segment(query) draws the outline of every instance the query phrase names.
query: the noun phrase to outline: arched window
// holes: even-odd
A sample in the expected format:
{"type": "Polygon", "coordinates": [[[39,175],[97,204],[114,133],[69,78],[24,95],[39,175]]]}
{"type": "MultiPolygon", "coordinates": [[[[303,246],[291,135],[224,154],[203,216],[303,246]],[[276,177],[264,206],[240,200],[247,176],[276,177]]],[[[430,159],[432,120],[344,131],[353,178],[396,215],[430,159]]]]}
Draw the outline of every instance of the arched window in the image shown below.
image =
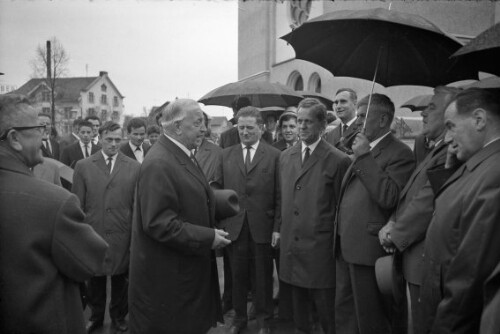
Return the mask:
{"type": "Polygon", "coordinates": [[[304,84],[302,76],[298,71],[295,71],[291,73],[287,81],[287,85],[297,91],[303,91],[304,89],[304,84]]]}
{"type": "Polygon", "coordinates": [[[322,86],[321,85],[321,79],[318,73],[314,72],[311,76],[308,83],[308,90],[313,92],[320,93],[321,93],[322,86]]]}
{"type": "Polygon", "coordinates": [[[312,2],[311,0],[289,0],[288,3],[288,18],[290,23],[290,27],[293,29],[297,28],[307,20],[309,16],[312,2]]]}

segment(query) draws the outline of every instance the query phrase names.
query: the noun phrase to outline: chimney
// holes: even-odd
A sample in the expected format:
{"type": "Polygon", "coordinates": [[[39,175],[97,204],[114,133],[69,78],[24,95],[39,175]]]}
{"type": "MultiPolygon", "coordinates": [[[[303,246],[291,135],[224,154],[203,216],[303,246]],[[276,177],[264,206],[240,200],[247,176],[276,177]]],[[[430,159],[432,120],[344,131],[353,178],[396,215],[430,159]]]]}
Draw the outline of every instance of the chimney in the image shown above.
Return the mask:
{"type": "Polygon", "coordinates": [[[100,71],[99,74],[100,77],[107,75],[108,75],[108,72],[106,71],[100,71]]]}
{"type": "Polygon", "coordinates": [[[46,54],[47,60],[47,79],[51,79],[51,43],[52,42],[48,41],[46,43],[46,48],[47,56],[46,54]]]}

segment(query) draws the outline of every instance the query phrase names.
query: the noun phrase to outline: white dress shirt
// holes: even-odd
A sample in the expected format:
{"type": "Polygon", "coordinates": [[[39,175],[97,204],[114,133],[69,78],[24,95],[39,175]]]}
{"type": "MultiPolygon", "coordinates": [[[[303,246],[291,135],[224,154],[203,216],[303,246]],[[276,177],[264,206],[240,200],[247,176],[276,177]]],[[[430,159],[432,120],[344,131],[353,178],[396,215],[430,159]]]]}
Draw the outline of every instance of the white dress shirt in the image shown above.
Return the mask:
{"type": "Polygon", "coordinates": [[[129,145],[131,148],[138,162],[142,163],[144,159],[144,152],[142,147],[142,143],[140,146],[136,146],[129,141],[129,145]],[[139,148],[139,150],[136,149],[139,148]]]}
{"type": "MultiPolygon", "coordinates": [[[[80,147],[82,151],[83,157],[86,158],[87,158],[85,151],[85,144],[81,141],[79,141],[80,147]]],[[[88,148],[89,158],[92,154],[92,141],[90,141],[87,145],[88,148]]]]}
{"type": "MultiPolygon", "coordinates": [[[[257,149],[260,142],[260,140],[255,143],[251,145],[250,154],[250,164],[252,162],[257,149]]],[[[247,145],[241,144],[242,148],[243,160],[245,163],[246,155],[247,145]]]]}
{"type": "MultiPolygon", "coordinates": [[[[112,173],[116,160],[118,154],[116,154],[110,157],[112,158],[111,162],[111,165],[110,174],[112,173]]],[[[108,158],[109,156],[107,155],[101,150],[103,156],[105,161],[106,165],[108,164],[108,158]]]]}
{"type": "Polygon", "coordinates": [[[319,137],[318,140],[313,143],[309,145],[302,141],[302,161],[304,161],[305,153],[307,147],[309,147],[309,152],[311,156],[313,152],[319,143],[321,139],[321,137],[319,137]]]}

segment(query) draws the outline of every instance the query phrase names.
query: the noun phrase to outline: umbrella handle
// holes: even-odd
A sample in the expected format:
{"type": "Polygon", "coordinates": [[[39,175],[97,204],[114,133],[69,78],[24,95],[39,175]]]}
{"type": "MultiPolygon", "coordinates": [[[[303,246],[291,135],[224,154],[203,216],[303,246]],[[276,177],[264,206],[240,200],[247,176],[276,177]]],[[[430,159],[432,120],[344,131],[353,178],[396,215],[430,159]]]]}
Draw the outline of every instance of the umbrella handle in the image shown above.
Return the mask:
{"type": "Polygon", "coordinates": [[[367,109],[365,118],[361,132],[363,133],[365,132],[366,124],[368,118],[369,110],[370,112],[371,101],[374,89],[374,87],[378,71],[380,58],[381,56],[382,46],[380,46],[379,49],[378,53],[376,66],[372,83],[371,91],[369,97],[367,109]]]}

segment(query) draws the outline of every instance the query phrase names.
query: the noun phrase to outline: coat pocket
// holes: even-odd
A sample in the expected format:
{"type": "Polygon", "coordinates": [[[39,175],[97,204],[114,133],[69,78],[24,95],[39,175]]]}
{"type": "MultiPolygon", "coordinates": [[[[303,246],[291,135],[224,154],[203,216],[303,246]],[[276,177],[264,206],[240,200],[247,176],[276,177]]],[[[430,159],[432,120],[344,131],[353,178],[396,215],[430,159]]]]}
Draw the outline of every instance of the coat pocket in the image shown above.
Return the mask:
{"type": "Polygon", "coordinates": [[[378,236],[378,233],[380,229],[384,226],[384,223],[376,222],[370,222],[366,224],[367,233],[373,236],[378,236]]]}

